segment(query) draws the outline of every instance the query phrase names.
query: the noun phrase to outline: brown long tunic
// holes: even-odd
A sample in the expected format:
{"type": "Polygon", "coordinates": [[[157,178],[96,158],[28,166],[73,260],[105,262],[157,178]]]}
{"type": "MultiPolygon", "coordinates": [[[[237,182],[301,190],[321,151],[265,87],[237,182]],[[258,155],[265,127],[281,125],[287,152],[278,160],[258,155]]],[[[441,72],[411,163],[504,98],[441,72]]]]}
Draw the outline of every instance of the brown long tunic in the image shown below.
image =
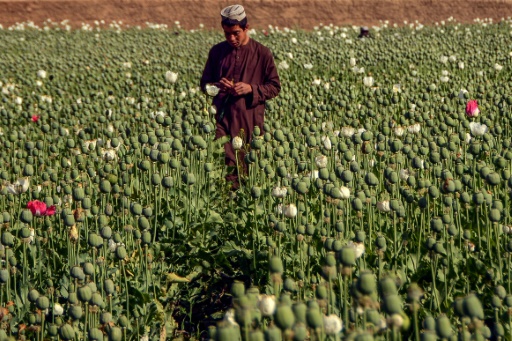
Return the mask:
{"type": "MultiPolygon", "coordinates": [[[[281,87],[279,78],[272,54],[268,48],[253,39],[249,39],[248,43],[237,48],[233,47],[226,41],[215,45],[210,51],[200,84],[204,92],[206,84],[219,82],[223,77],[233,81],[234,83],[243,82],[252,85],[252,93],[242,96],[235,96],[222,92],[213,98],[213,103],[217,110],[216,119],[217,123],[216,132],[216,138],[228,135],[232,137],[238,136],[240,129],[244,129],[246,143],[250,142],[254,127],[259,126],[263,132],[265,101],[277,96],[280,91],[281,87]]],[[[226,165],[231,166],[236,165],[235,153],[230,143],[225,143],[226,165]]]]}

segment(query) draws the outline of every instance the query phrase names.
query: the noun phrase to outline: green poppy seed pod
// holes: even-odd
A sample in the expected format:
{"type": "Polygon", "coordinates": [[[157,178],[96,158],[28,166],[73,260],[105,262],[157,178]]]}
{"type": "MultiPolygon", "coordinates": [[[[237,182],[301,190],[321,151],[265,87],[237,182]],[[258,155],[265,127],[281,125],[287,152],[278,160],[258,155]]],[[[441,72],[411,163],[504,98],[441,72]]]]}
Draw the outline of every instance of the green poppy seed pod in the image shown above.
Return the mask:
{"type": "Polygon", "coordinates": [[[118,260],[122,260],[126,258],[127,256],[127,252],[125,247],[121,245],[118,245],[116,249],[115,254],[118,260]]]}
{"type": "Polygon", "coordinates": [[[374,336],[368,332],[361,332],[363,333],[359,333],[355,336],[354,341],[374,341],[374,336]]]}
{"type": "Polygon", "coordinates": [[[493,295],[492,300],[491,298],[491,303],[492,307],[496,308],[497,309],[502,308],[502,302],[501,298],[496,295],[493,295]]]}
{"type": "Polygon", "coordinates": [[[86,285],[79,288],[78,287],[77,293],[78,299],[83,302],[89,302],[91,299],[92,295],[92,291],[90,287],[86,285]]]}
{"type": "Polygon", "coordinates": [[[95,271],[93,263],[87,262],[83,264],[83,269],[84,273],[88,276],[90,276],[94,275],[95,271]]]}
{"type": "Polygon", "coordinates": [[[76,335],[74,328],[69,324],[63,324],[59,329],[59,334],[62,339],[66,341],[70,340],[74,340],[76,335]]]}
{"type": "Polygon", "coordinates": [[[27,209],[26,209],[22,211],[20,215],[20,219],[23,223],[28,224],[33,220],[33,215],[31,211],[27,209]]]}
{"type": "Polygon", "coordinates": [[[143,206],[138,203],[132,203],[130,206],[130,210],[132,214],[137,215],[141,215],[143,211],[143,206]]]}
{"type": "Polygon", "coordinates": [[[307,328],[305,324],[300,322],[294,324],[292,330],[294,337],[293,335],[293,340],[296,341],[301,341],[306,340],[309,334],[307,328]]]}
{"type": "Polygon", "coordinates": [[[112,231],[111,227],[107,226],[104,226],[100,231],[101,237],[105,239],[110,239],[112,235],[112,231]]]}
{"type": "Polygon", "coordinates": [[[349,267],[354,266],[356,261],[356,257],[354,248],[349,246],[346,246],[341,249],[339,256],[339,258],[342,264],[349,267]]]}
{"type": "Polygon", "coordinates": [[[31,289],[28,294],[28,298],[30,302],[35,303],[40,296],[39,292],[35,289],[31,289]]]}
{"type": "Polygon", "coordinates": [[[439,338],[444,339],[450,339],[453,333],[452,327],[449,319],[446,315],[442,315],[437,319],[436,324],[436,331],[439,338]]]}
{"type": "Polygon", "coordinates": [[[142,232],[141,237],[141,242],[143,245],[147,245],[151,244],[152,240],[152,237],[150,232],[146,230],[142,232]]]}
{"type": "Polygon", "coordinates": [[[367,173],[365,177],[365,181],[368,186],[374,187],[378,185],[379,183],[379,181],[377,177],[374,173],[367,173]]]}
{"type": "Polygon", "coordinates": [[[481,320],[483,320],[485,316],[484,314],[483,307],[479,299],[473,294],[469,294],[464,300],[464,310],[467,316],[468,316],[472,318],[477,318],[481,320]]]}
{"type": "Polygon", "coordinates": [[[114,282],[110,279],[106,279],[104,282],[104,288],[107,295],[113,295],[115,292],[115,286],[114,282]]]}
{"type": "Polygon", "coordinates": [[[353,199],[351,205],[352,203],[352,208],[356,211],[362,211],[363,207],[363,205],[362,201],[358,198],[357,197],[353,199]]]}
{"type": "Polygon", "coordinates": [[[499,210],[494,208],[489,211],[489,217],[490,221],[495,222],[499,222],[501,219],[501,214],[499,210]]]}
{"type": "Polygon", "coordinates": [[[107,216],[102,214],[103,215],[98,216],[97,222],[98,220],[98,225],[102,227],[107,226],[107,225],[109,222],[109,220],[107,216]]]}
{"type": "Polygon", "coordinates": [[[280,329],[284,331],[284,330],[291,329],[293,325],[295,322],[295,317],[292,309],[291,306],[286,304],[281,303],[277,305],[276,311],[274,316],[274,320],[276,324],[280,329]]]}
{"type": "Polygon", "coordinates": [[[308,307],[306,314],[306,317],[307,325],[314,330],[318,328],[322,328],[323,326],[323,318],[321,313],[318,307],[308,307]]]}
{"type": "Polygon", "coordinates": [[[76,293],[72,292],[70,292],[68,298],[68,302],[73,305],[77,304],[79,303],[78,298],[76,293]]]}
{"type": "Polygon", "coordinates": [[[234,324],[229,323],[225,323],[227,324],[219,324],[216,331],[215,335],[217,341],[223,341],[240,340],[240,333],[239,328],[235,328],[234,324]]]}
{"type": "Polygon", "coordinates": [[[289,292],[296,292],[297,290],[297,285],[295,281],[290,277],[287,277],[284,282],[283,285],[283,289],[289,292]]]}
{"type": "Polygon", "coordinates": [[[103,307],[104,305],[104,303],[102,295],[98,292],[94,292],[91,297],[90,301],[90,305],[91,304],[98,307],[103,307]]]}
{"type": "Polygon", "coordinates": [[[33,176],[34,174],[34,170],[33,165],[29,164],[26,164],[23,169],[23,176],[33,176]]]}
{"type": "Polygon", "coordinates": [[[1,269],[0,272],[0,283],[4,284],[8,282],[9,278],[9,271],[6,269],[1,269]]]}
{"type": "Polygon", "coordinates": [[[161,183],[162,179],[159,173],[154,173],[151,178],[151,182],[153,186],[159,186],[161,183]]]}
{"type": "Polygon", "coordinates": [[[138,138],[139,143],[144,144],[144,143],[148,143],[149,137],[147,134],[143,133],[141,133],[138,138]]]}
{"type": "Polygon", "coordinates": [[[352,172],[349,170],[345,170],[343,171],[342,171],[340,175],[341,175],[340,178],[343,182],[348,183],[352,181],[354,176],[352,172]]]}
{"type": "Polygon", "coordinates": [[[82,317],[83,313],[82,307],[79,305],[72,305],[68,310],[68,314],[71,318],[75,320],[79,320],[82,317]]]}
{"type": "Polygon", "coordinates": [[[496,286],[494,291],[495,293],[499,298],[503,300],[507,295],[506,289],[501,285],[497,285],[499,286],[496,286]]]}
{"type": "Polygon", "coordinates": [[[360,292],[365,295],[369,295],[373,294],[376,290],[376,282],[374,274],[370,271],[362,271],[357,282],[357,287],[360,292]]]}
{"type": "Polygon", "coordinates": [[[148,219],[144,216],[140,216],[138,220],[138,226],[140,230],[144,230],[150,228],[150,223],[148,219]]]}
{"type": "Polygon", "coordinates": [[[73,214],[66,214],[63,220],[64,224],[68,227],[74,226],[76,223],[75,218],[73,214]]]}
{"type": "Polygon", "coordinates": [[[72,195],[74,200],[77,201],[83,201],[85,198],[85,192],[83,188],[79,187],[74,187],[72,191],[72,195]]]}
{"type": "Polygon", "coordinates": [[[108,340],[111,341],[122,341],[123,339],[123,334],[121,328],[117,327],[111,327],[108,333],[108,340]]]}
{"type": "Polygon", "coordinates": [[[308,187],[307,183],[303,181],[299,181],[299,182],[296,187],[296,191],[300,194],[304,195],[305,194],[308,192],[308,187]]]}
{"type": "Polygon", "coordinates": [[[186,173],[186,172],[182,174],[182,180],[184,184],[189,185],[193,185],[196,181],[195,175],[192,173],[186,173]]]}
{"type": "Polygon", "coordinates": [[[140,162],[139,161],[138,168],[143,171],[147,171],[151,168],[151,164],[149,160],[144,160],[140,162]]]}
{"type": "Polygon", "coordinates": [[[485,199],[483,193],[479,192],[473,194],[473,201],[476,205],[480,205],[484,203],[485,199]]]}
{"type": "Polygon", "coordinates": [[[100,329],[96,328],[90,328],[88,332],[88,334],[89,340],[96,341],[102,341],[104,340],[104,336],[102,331],[100,329]]]}
{"type": "Polygon", "coordinates": [[[492,186],[496,186],[500,184],[501,180],[501,178],[499,174],[495,172],[492,172],[488,174],[487,175],[485,178],[486,182],[490,185],[492,186]]]}
{"type": "Polygon", "coordinates": [[[36,303],[37,308],[41,310],[45,310],[49,308],[50,304],[50,300],[45,296],[41,296],[37,298],[36,303]]]}
{"type": "Polygon", "coordinates": [[[385,251],[387,246],[387,243],[385,237],[381,235],[379,235],[376,240],[375,244],[377,248],[383,251],[385,251]]]}
{"type": "Polygon", "coordinates": [[[437,253],[438,254],[445,256],[447,255],[447,253],[442,242],[436,242],[433,247],[433,251],[437,253]]]}
{"type": "Polygon", "coordinates": [[[329,172],[327,168],[323,168],[319,170],[318,173],[319,178],[323,180],[328,180],[329,178],[329,172]]]}
{"type": "Polygon", "coordinates": [[[274,256],[270,259],[269,264],[269,269],[271,273],[276,274],[282,274],[284,270],[282,261],[279,257],[275,256],[274,256]]]}
{"type": "Polygon", "coordinates": [[[366,233],[362,230],[357,230],[355,234],[355,236],[354,241],[360,243],[364,243],[364,242],[366,238],[366,233]]]}
{"type": "Polygon", "coordinates": [[[398,293],[397,289],[396,284],[393,278],[389,277],[384,277],[386,278],[381,279],[379,283],[382,296],[392,295],[396,295],[398,293]]]}
{"type": "Polygon", "coordinates": [[[336,266],[336,260],[335,256],[333,252],[329,252],[326,256],[326,265],[329,266],[336,266]]]}
{"type": "Polygon", "coordinates": [[[386,313],[390,315],[395,314],[401,314],[402,312],[402,301],[400,297],[396,294],[390,294],[392,295],[388,295],[384,296],[383,301],[383,309],[386,313]]]}
{"type": "Polygon", "coordinates": [[[29,238],[31,234],[31,230],[27,227],[23,227],[20,232],[20,237],[26,239],[24,238],[29,238]]]}
{"type": "Polygon", "coordinates": [[[251,189],[251,194],[254,199],[256,199],[260,197],[261,197],[262,192],[260,187],[254,186],[251,189]]]}
{"type": "Polygon", "coordinates": [[[433,331],[425,331],[421,333],[420,338],[421,341],[437,341],[438,339],[438,338],[437,334],[433,331]]]}
{"type": "Polygon", "coordinates": [[[233,297],[238,299],[239,298],[243,297],[245,294],[245,286],[243,282],[238,281],[234,281],[231,288],[231,293],[233,297]]]}
{"type": "Polygon", "coordinates": [[[128,318],[124,315],[123,315],[118,318],[118,324],[123,328],[129,328],[130,326],[130,322],[128,318]]]}
{"type": "Polygon", "coordinates": [[[434,238],[430,237],[429,237],[425,243],[425,245],[429,250],[433,250],[434,247],[436,243],[436,240],[434,238]]]}
{"type": "Polygon", "coordinates": [[[111,183],[106,179],[101,179],[99,187],[101,192],[104,193],[110,193],[112,189],[111,183]]]}
{"type": "MultiPolygon", "coordinates": [[[[58,334],[59,329],[58,328],[56,325],[53,324],[49,326],[47,330],[50,337],[55,338],[58,334]]],[[[1,331],[0,332],[0,340],[4,340],[7,341],[9,340],[4,330],[3,330],[1,331]],[[5,337],[4,335],[3,333],[5,333],[5,337]]]]}
{"type": "Polygon", "coordinates": [[[292,305],[292,309],[294,313],[296,322],[301,323],[305,323],[307,322],[306,318],[307,312],[307,307],[305,303],[303,302],[297,302],[292,305]]]}

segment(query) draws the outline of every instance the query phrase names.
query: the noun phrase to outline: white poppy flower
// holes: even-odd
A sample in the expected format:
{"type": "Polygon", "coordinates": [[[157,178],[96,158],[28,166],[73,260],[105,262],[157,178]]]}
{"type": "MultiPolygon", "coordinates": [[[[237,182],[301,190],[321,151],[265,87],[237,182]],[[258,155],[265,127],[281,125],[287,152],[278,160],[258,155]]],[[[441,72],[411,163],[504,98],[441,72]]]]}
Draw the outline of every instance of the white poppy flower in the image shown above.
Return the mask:
{"type": "Polygon", "coordinates": [[[273,197],[278,198],[284,198],[287,194],[287,188],[283,186],[284,187],[281,187],[277,186],[273,188],[271,193],[273,197]]]}
{"type": "Polygon", "coordinates": [[[325,149],[330,150],[332,149],[332,144],[330,138],[327,136],[325,136],[323,140],[324,147],[325,149]]]}
{"type": "Polygon", "coordinates": [[[345,137],[350,137],[354,135],[355,131],[356,130],[352,127],[342,127],[341,132],[341,134],[345,137]]]}
{"type": "Polygon", "coordinates": [[[48,73],[44,70],[40,70],[38,71],[37,72],[37,77],[42,78],[42,79],[46,78],[47,74],[48,73]]]}
{"type": "Polygon", "coordinates": [[[15,183],[11,184],[7,184],[7,190],[11,193],[16,195],[27,192],[28,189],[30,184],[30,180],[27,178],[20,178],[22,179],[18,179],[15,183]]]}
{"type": "Polygon", "coordinates": [[[290,204],[283,207],[283,214],[288,218],[295,218],[297,214],[297,208],[294,204],[290,204]]]}
{"type": "Polygon", "coordinates": [[[238,136],[237,136],[233,138],[232,142],[232,146],[234,150],[240,150],[242,148],[243,144],[243,140],[238,136]]]}
{"type": "Polygon", "coordinates": [[[304,64],[304,68],[308,70],[312,69],[313,68],[313,64],[309,63],[305,63],[307,64],[304,64]]]}
{"type": "Polygon", "coordinates": [[[363,78],[363,82],[365,86],[369,87],[373,86],[374,82],[374,81],[373,77],[369,76],[363,78]]]}
{"type": "Polygon", "coordinates": [[[327,316],[324,315],[323,318],[324,326],[324,330],[326,335],[337,335],[343,328],[343,323],[341,319],[341,318],[334,314],[331,314],[327,316]]]}
{"type": "Polygon", "coordinates": [[[390,204],[389,200],[383,200],[385,201],[377,202],[377,209],[382,212],[387,213],[391,211],[390,204]]]}
{"type": "Polygon", "coordinates": [[[476,122],[471,122],[469,123],[471,134],[474,136],[481,136],[488,132],[488,127],[484,124],[483,124],[476,122]]]}
{"type": "Polygon", "coordinates": [[[499,72],[500,71],[503,69],[503,66],[497,63],[494,64],[494,69],[499,72]]]}
{"type": "Polygon", "coordinates": [[[345,186],[341,186],[340,188],[341,196],[342,199],[348,199],[350,196],[350,190],[349,188],[345,186]]]}
{"type": "Polygon", "coordinates": [[[398,126],[394,128],[394,132],[396,136],[401,137],[405,133],[405,129],[401,126],[398,126]]]}
{"type": "Polygon", "coordinates": [[[315,158],[315,161],[316,165],[319,169],[326,168],[327,166],[328,160],[326,156],[324,155],[320,155],[315,158]]]}
{"type": "Polygon", "coordinates": [[[400,169],[399,173],[399,177],[403,180],[405,181],[409,178],[410,174],[408,170],[406,169],[400,169]]]}
{"type": "Polygon", "coordinates": [[[276,309],[275,295],[261,295],[260,294],[258,307],[263,317],[264,316],[272,316],[276,309]]]}
{"type": "Polygon", "coordinates": [[[167,71],[165,75],[165,78],[167,82],[172,83],[176,83],[178,77],[178,73],[173,72],[171,71],[167,71]]]}
{"type": "Polygon", "coordinates": [[[353,57],[351,57],[349,61],[350,66],[352,67],[356,66],[356,59],[353,57]]]}
{"type": "Polygon", "coordinates": [[[213,84],[207,84],[206,87],[206,91],[208,95],[213,97],[217,95],[219,93],[220,89],[216,86],[213,84]]]}
{"type": "Polygon", "coordinates": [[[283,70],[289,69],[289,64],[285,61],[284,60],[282,61],[278,64],[278,68],[281,69],[285,69],[283,70]]]}

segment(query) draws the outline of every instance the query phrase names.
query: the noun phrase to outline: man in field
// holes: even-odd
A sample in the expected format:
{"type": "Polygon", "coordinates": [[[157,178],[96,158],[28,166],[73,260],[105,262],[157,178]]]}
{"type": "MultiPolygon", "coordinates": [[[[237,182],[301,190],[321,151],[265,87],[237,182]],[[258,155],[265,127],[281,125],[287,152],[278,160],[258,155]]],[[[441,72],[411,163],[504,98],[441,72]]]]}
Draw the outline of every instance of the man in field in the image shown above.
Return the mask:
{"type": "MultiPolygon", "coordinates": [[[[221,23],[226,40],[212,47],[209,53],[200,83],[202,90],[206,91],[207,86],[215,85],[220,90],[213,100],[213,104],[216,109],[216,139],[228,135],[232,138],[243,134],[244,143],[249,143],[255,126],[259,126],[263,132],[265,101],[277,96],[280,91],[281,87],[279,78],[272,54],[269,49],[258,42],[250,38],[248,34],[249,28],[244,8],[240,5],[233,5],[225,8],[221,11],[221,23]]],[[[226,155],[225,160],[227,166],[236,166],[235,152],[231,143],[226,143],[224,147],[226,155]]],[[[238,177],[236,172],[227,176],[226,180],[233,183],[233,188],[238,188],[238,177]]],[[[242,151],[239,151],[239,165],[244,164],[242,151]]]]}

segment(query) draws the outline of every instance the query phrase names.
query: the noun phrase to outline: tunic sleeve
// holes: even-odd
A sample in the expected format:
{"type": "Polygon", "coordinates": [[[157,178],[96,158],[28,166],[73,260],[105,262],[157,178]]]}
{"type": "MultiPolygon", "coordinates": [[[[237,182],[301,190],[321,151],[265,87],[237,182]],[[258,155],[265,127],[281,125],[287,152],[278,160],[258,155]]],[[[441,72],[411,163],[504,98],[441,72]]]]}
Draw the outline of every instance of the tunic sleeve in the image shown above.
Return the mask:
{"type": "Polygon", "coordinates": [[[209,53],[207,61],[200,81],[200,87],[203,92],[206,92],[206,87],[205,89],[206,84],[218,82],[219,80],[215,78],[216,76],[215,64],[216,56],[214,49],[211,49],[209,53]]]}
{"type": "Polygon", "coordinates": [[[279,94],[281,87],[280,81],[274,61],[272,54],[268,50],[263,60],[263,62],[260,66],[264,75],[264,80],[263,84],[251,84],[252,90],[252,107],[262,104],[267,100],[271,99],[275,97],[279,94]]]}

